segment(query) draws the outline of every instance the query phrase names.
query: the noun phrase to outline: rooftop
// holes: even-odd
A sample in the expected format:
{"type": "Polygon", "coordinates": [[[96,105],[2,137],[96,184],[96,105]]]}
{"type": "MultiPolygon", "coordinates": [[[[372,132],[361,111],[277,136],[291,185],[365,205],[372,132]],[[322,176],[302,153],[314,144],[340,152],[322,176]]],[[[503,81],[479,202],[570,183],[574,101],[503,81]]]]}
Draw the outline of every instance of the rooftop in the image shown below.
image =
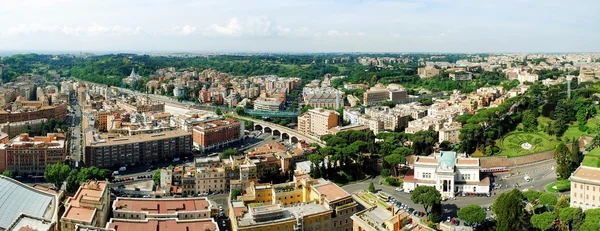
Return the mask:
{"type": "Polygon", "coordinates": [[[576,169],[576,170],[572,175],[572,177],[575,177],[588,180],[596,180],[600,179],[600,168],[597,168],[585,166],[580,166],[580,167],[576,169]]]}
{"type": "Polygon", "coordinates": [[[126,144],[152,141],[172,138],[190,135],[191,137],[191,133],[184,130],[174,130],[172,131],[165,131],[160,133],[135,135],[129,136],[125,136],[113,138],[101,137],[105,134],[95,134],[91,131],[85,134],[85,138],[86,146],[100,147],[104,146],[108,146],[122,144],[126,144]]]}
{"type": "Polygon", "coordinates": [[[67,200],[68,208],[62,218],[66,219],[84,221],[91,222],[95,214],[94,209],[88,208],[80,203],[95,203],[99,204],[102,203],[104,193],[107,188],[107,182],[99,181],[91,181],[81,185],[77,192],[73,197],[69,197],[67,200]]]}
{"type": "Polygon", "coordinates": [[[52,227],[56,224],[55,223],[50,221],[50,220],[38,218],[23,214],[21,214],[7,229],[7,231],[50,231],[52,227]]]}
{"type": "Polygon", "coordinates": [[[26,214],[35,217],[48,219],[52,219],[55,209],[55,198],[52,194],[41,192],[14,180],[0,175],[0,229],[5,229],[22,214],[26,214]]]}
{"type": "MultiPolygon", "coordinates": [[[[347,192],[332,182],[326,181],[326,183],[322,184],[318,184],[314,186],[313,187],[330,203],[340,200],[348,198],[351,198],[351,195],[347,192]]],[[[321,181],[321,179],[318,180],[321,181]]]]}
{"type": "Polygon", "coordinates": [[[157,219],[137,220],[115,219],[114,218],[107,224],[107,228],[115,229],[115,231],[130,231],[134,230],[157,231],[213,231],[218,230],[216,222],[212,218],[208,219],[195,219],[187,220],[165,219],[157,219]]]}
{"type": "Polygon", "coordinates": [[[125,198],[119,197],[114,203],[112,210],[140,212],[145,212],[151,214],[173,214],[179,212],[210,210],[210,204],[205,197],[197,198],[171,198],[167,199],[125,198]]]}

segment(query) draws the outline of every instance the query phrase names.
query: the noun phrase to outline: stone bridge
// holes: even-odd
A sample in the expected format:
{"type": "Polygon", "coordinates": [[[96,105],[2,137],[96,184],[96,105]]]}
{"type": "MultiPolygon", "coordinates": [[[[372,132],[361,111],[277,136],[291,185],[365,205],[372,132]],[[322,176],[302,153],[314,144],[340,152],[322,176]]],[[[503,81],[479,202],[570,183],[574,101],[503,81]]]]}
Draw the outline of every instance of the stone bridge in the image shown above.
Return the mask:
{"type": "Polygon", "coordinates": [[[253,122],[253,129],[258,131],[262,131],[264,133],[270,133],[274,136],[279,137],[283,140],[292,143],[296,143],[303,140],[308,143],[316,143],[323,147],[326,145],[319,139],[315,137],[308,136],[300,133],[296,130],[283,126],[276,124],[264,121],[236,115],[231,115],[232,117],[253,122]]]}

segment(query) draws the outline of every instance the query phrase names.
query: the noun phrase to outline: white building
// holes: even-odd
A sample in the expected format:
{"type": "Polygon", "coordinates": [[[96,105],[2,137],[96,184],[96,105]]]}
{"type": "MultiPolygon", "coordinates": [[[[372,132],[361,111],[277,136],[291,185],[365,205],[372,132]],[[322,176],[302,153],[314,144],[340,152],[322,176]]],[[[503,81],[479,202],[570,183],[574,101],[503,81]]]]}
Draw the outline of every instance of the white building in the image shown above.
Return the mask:
{"type": "Polygon", "coordinates": [[[359,118],[361,114],[361,112],[357,110],[344,109],[343,112],[343,120],[350,123],[351,124],[358,124],[359,122],[359,118]]]}
{"type": "Polygon", "coordinates": [[[490,190],[490,183],[489,178],[483,176],[480,171],[480,166],[479,159],[471,158],[457,157],[457,152],[442,152],[432,157],[427,157],[421,156],[417,157],[411,169],[405,177],[403,187],[406,192],[410,192],[420,185],[433,186],[440,191],[442,198],[450,198],[460,193],[464,193],[489,194],[490,190]]]}
{"type": "Polygon", "coordinates": [[[537,79],[539,78],[537,74],[525,73],[519,73],[518,75],[518,79],[520,83],[529,82],[533,83],[539,80],[537,79]]]}

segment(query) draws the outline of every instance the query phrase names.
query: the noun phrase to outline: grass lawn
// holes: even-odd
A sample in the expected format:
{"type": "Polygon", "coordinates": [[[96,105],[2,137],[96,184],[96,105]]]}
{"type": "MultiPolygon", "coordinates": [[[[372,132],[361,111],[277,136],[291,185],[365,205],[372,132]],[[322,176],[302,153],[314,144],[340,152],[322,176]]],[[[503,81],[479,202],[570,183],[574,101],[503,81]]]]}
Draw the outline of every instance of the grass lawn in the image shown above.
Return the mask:
{"type": "Polygon", "coordinates": [[[545,190],[548,192],[554,193],[558,193],[558,190],[553,187],[557,184],[556,183],[552,183],[550,184],[549,184],[545,186],[545,190]]]}
{"type": "Polygon", "coordinates": [[[600,148],[594,148],[584,156],[584,158],[582,162],[582,165],[592,167],[600,167],[600,148]]]}
{"type": "Polygon", "coordinates": [[[573,125],[569,125],[567,130],[563,135],[563,139],[568,138],[570,139],[582,137],[580,136],[584,135],[588,135],[593,136],[596,131],[594,130],[600,122],[600,120],[599,120],[595,118],[592,118],[587,121],[586,125],[588,128],[588,130],[584,132],[579,130],[579,125],[576,121],[573,125]]]}
{"type": "Polygon", "coordinates": [[[497,146],[501,148],[501,151],[498,155],[502,156],[513,157],[521,156],[531,154],[538,153],[554,149],[558,142],[553,138],[542,132],[512,132],[503,138],[496,141],[497,146]],[[520,145],[527,143],[531,144],[531,149],[526,149],[520,145]]]}

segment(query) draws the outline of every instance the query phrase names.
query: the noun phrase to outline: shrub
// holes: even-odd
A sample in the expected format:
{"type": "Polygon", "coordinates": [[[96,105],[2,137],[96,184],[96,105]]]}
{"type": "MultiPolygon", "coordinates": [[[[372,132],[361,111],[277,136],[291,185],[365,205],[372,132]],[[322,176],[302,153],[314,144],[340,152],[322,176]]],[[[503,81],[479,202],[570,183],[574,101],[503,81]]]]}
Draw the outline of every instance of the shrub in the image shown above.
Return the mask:
{"type": "Polygon", "coordinates": [[[571,186],[571,182],[570,181],[565,179],[566,180],[558,180],[556,183],[556,187],[559,192],[569,191],[571,186]]]}
{"type": "Polygon", "coordinates": [[[393,186],[400,186],[400,183],[398,179],[394,177],[387,177],[385,180],[388,185],[393,186]]]}
{"type": "Polygon", "coordinates": [[[381,176],[385,178],[389,177],[391,175],[390,173],[390,169],[382,169],[381,172],[381,176]]]}
{"type": "Polygon", "coordinates": [[[587,126],[583,125],[579,125],[578,128],[581,132],[586,132],[589,128],[587,126]]]}

